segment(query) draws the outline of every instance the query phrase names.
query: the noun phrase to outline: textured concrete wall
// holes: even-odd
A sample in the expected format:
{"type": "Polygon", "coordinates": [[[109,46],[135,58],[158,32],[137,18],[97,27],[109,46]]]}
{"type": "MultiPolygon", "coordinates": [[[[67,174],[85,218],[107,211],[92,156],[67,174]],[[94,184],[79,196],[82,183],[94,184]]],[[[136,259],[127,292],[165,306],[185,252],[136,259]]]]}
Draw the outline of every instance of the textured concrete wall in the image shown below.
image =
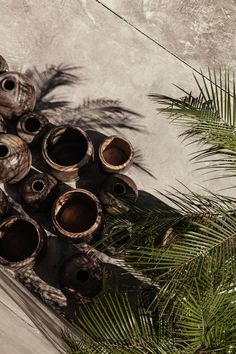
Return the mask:
{"type": "MultiPolygon", "coordinates": [[[[81,86],[62,92],[76,104],[81,103],[84,97],[99,98],[104,97],[121,100],[125,106],[144,115],[143,122],[149,132],[145,135],[129,132],[124,132],[143,153],[146,164],[157,178],[156,180],[134,169],[129,173],[137,182],[139,187],[153,193],[156,188],[162,191],[170,185],[178,186],[177,179],[196,191],[201,185],[214,191],[229,184],[229,182],[204,182],[205,176],[193,171],[194,167],[190,164],[188,154],[194,151],[194,147],[184,147],[177,136],[179,131],[168,123],[165,118],[155,113],[155,106],[146,96],[152,91],[176,96],[178,92],[173,83],[191,90],[193,86],[192,72],[190,68],[117,17],[94,0],[0,0],[1,17],[0,30],[0,50],[11,66],[22,68],[37,66],[40,70],[47,64],[69,63],[82,66],[86,80],[81,86]]],[[[234,0],[223,1],[217,0],[103,0],[104,3],[172,52],[196,68],[216,67],[224,65],[234,68],[236,64],[235,57],[235,19],[236,5],[234,0]]],[[[0,354],[54,353],[53,348],[38,335],[36,326],[16,319],[17,308],[8,306],[9,300],[2,289],[1,293],[0,314],[0,354]],[[14,342],[12,338],[12,323],[14,323],[14,342]]]]}

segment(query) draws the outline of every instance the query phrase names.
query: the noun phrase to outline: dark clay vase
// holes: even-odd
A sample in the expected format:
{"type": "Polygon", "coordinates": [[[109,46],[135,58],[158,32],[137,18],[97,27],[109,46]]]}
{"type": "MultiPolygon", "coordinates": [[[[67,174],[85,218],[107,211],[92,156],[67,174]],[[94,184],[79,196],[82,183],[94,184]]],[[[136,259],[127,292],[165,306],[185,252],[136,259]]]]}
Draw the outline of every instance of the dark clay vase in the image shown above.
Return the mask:
{"type": "Polygon", "coordinates": [[[91,141],[85,132],[79,128],[68,125],[56,127],[50,130],[45,137],[43,143],[42,152],[44,160],[48,167],[50,172],[59,180],[64,181],[79,180],[80,176],[80,171],[93,157],[93,146],[91,141]]]}
{"type": "Polygon", "coordinates": [[[85,253],[81,253],[71,257],[65,262],[61,268],[60,273],[60,284],[62,292],[69,298],[72,298],[76,300],[80,303],[85,303],[89,302],[102,291],[103,285],[103,268],[101,264],[96,257],[85,253]]]}
{"type": "Polygon", "coordinates": [[[5,72],[9,70],[9,67],[5,59],[0,55],[0,72],[5,72]]]}
{"type": "Polygon", "coordinates": [[[101,204],[95,195],[88,191],[83,189],[75,189],[65,193],[58,198],[54,204],[52,211],[52,218],[53,224],[56,230],[62,235],[69,238],[74,242],[87,242],[91,240],[93,235],[98,231],[103,221],[101,204]]]}
{"type": "Polygon", "coordinates": [[[57,180],[52,176],[48,174],[44,173],[38,173],[34,175],[27,178],[22,187],[21,192],[22,197],[27,205],[35,208],[46,207],[44,208],[50,207],[55,200],[59,195],[59,189],[57,180]]]}
{"type": "Polygon", "coordinates": [[[28,144],[34,143],[41,137],[49,123],[48,119],[43,115],[37,113],[29,112],[20,117],[17,124],[17,134],[28,144]]]}
{"type": "Polygon", "coordinates": [[[44,250],[46,245],[46,235],[44,230],[31,218],[19,215],[9,217],[0,224],[0,264],[6,266],[10,268],[20,268],[24,267],[31,266],[35,263],[40,256],[44,250]]]}
{"type": "Polygon", "coordinates": [[[0,187],[0,218],[1,218],[8,212],[10,205],[8,199],[6,195],[0,187]]]}
{"type": "Polygon", "coordinates": [[[35,105],[36,99],[35,89],[29,78],[22,74],[17,72],[9,72],[0,73],[0,113],[4,118],[9,119],[20,116],[26,112],[33,110],[35,105]]]}
{"type": "Polygon", "coordinates": [[[116,135],[105,138],[101,144],[99,148],[99,157],[103,167],[106,172],[112,173],[116,173],[127,170],[132,163],[134,155],[134,150],[131,144],[127,139],[122,136],[114,136],[116,135]]]}
{"type": "Polygon", "coordinates": [[[14,135],[8,134],[0,134],[0,182],[4,183],[8,182],[9,183],[15,183],[19,181],[25,177],[28,173],[31,167],[32,160],[32,156],[27,144],[19,137],[14,135]]]}
{"type": "Polygon", "coordinates": [[[107,178],[100,191],[99,196],[102,202],[104,207],[109,214],[116,214],[126,210],[127,208],[122,201],[122,199],[127,200],[134,202],[138,199],[138,189],[134,181],[129,177],[125,175],[119,174],[114,174],[107,178]]]}
{"type": "Polygon", "coordinates": [[[7,133],[7,128],[6,123],[3,117],[0,115],[0,133],[7,133]]]}

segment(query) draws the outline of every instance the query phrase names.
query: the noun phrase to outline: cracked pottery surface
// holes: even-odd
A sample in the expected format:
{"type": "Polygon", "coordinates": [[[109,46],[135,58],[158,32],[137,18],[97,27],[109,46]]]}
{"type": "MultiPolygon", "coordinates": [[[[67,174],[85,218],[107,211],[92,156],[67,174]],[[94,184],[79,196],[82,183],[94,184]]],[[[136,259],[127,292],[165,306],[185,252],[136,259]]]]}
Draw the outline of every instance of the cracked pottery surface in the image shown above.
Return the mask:
{"type": "MultiPolygon", "coordinates": [[[[189,154],[197,149],[193,146],[184,146],[178,136],[180,129],[170,125],[164,117],[156,114],[154,103],[149,100],[147,95],[154,92],[178,96],[179,92],[173,83],[183,87],[188,90],[194,89],[192,70],[182,62],[133,28],[94,0],[43,0],[38,2],[31,0],[1,0],[1,29],[0,33],[1,53],[12,69],[24,70],[35,65],[41,71],[46,65],[63,63],[79,65],[83,81],[80,85],[59,92],[75,105],[83,103],[83,99],[107,98],[120,100],[124,106],[143,115],[142,124],[147,130],[145,134],[125,130],[121,132],[142,152],[145,164],[157,178],[155,179],[133,168],[127,173],[136,182],[139,189],[154,193],[156,189],[163,191],[170,186],[180,188],[178,180],[195,191],[201,191],[200,184],[214,192],[227,186],[235,184],[235,180],[223,181],[205,181],[206,177],[202,173],[194,171],[195,166],[189,162],[189,154]]],[[[235,54],[235,25],[236,1],[204,0],[102,0],[103,3],[184,61],[197,69],[202,68],[224,66],[234,69],[236,65],[235,54]]],[[[59,353],[61,343],[57,329],[65,325],[20,285],[3,272],[0,277],[0,354],[59,353]],[[42,328],[53,334],[53,342],[42,334],[42,328]],[[37,314],[32,315],[30,310],[36,309],[37,314]]]]}

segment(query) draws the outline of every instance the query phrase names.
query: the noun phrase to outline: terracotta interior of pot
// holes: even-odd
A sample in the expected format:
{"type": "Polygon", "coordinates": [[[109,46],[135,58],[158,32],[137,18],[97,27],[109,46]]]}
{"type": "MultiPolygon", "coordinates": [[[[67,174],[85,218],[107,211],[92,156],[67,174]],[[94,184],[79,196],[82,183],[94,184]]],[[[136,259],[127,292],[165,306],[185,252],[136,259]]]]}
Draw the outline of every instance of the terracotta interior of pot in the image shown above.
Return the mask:
{"type": "Polygon", "coordinates": [[[33,254],[37,247],[38,243],[38,235],[37,231],[33,225],[29,222],[25,220],[16,220],[13,224],[5,229],[3,235],[0,239],[0,256],[9,262],[19,262],[25,260],[33,254]]]}
{"type": "Polygon", "coordinates": [[[120,195],[118,196],[125,194],[126,192],[126,188],[124,184],[120,183],[115,183],[113,187],[113,191],[115,195],[120,195]]]}
{"type": "Polygon", "coordinates": [[[84,269],[79,269],[81,270],[78,270],[76,275],[77,279],[78,282],[81,283],[85,283],[89,280],[90,276],[88,271],[84,269]]]}
{"type": "Polygon", "coordinates": [[[40,128],[41,124],[38,118],[34,117],[28,117],[30,118],[26,119],[24,125],[26,130],[31,133],[37,132],[40,128]]]}
{"type": "Polygon", "coordinates": [[[36,180],[34,181],[33,181],[32,185],[32,189],[36,192],[41,192],[45,187],[45,183],[41,180],[36,180]]]}
{"type": "Polygon", "coordinates": [[[8,155],[9,151],[8,147],[4,144],[0,144],[0,158],[4,158],[8,155]]]}
{"type": "Polygon", "coordinates": [[[96,221],[97,217],[97,208],[96,204],[93,199],[86,194],[78,192],[79,193],[72,193],[70,197],[63,205],[57,213],[56,218],[60,226],[65,230],[72,233],[79,233],[84,232],[88,230],[93,226],[96,221]]]}
{"type": "Polygon", "coordinates": [[[55,163],[61,166],[69,166],[77,164],[85,157],[88,147],[88,143],[86,138],[81,132],[76,129],[71,128],[67,128],[62,130],[59,138],[53,139],[58,136],[59,132],[58,131],[54,132],[55,137],[51,135],[48,140],[47,152],[50,159],[55,163]]]}
{"type": "Polygon", "coordinates": [[[117,166],[125,164],[129,159],[132,152],[129,143],[124,140],[120,138],[114,138],[106,147],[102,153],[103,155],[103,159],[109,164],[115,166],[117,166]]]}

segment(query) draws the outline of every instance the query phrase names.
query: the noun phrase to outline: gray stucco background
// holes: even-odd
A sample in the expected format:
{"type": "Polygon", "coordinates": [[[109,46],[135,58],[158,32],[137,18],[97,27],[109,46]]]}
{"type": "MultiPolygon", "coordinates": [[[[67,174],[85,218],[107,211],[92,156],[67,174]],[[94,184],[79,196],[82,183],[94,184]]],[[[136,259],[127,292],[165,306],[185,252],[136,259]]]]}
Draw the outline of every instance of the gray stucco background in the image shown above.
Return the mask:
{"type": "MultiPolygon", "coordinates": [[[[156,189],[163,191],[170,186],[179,187],[178,180],[195,191],[201,190],[200,185],[213,191],[235,184],[234,180],[222,181],[205,181],[206,177],[202,173],[194,171],[194,167],[189,161],[189,154],[197,148],[184,146],[178,138],[180,130],[170,125],[166,119],[155,111],[155,104],[148,99],[147,94],[154,92],[178,96],[179,92],[173,83],[190,90],[194,88],[192,69],[129,25],[94,0],[0,0],[1,21],[0,26],[0,51],[12,67],[23,69],[35,66],[43,70],[47,64],[75,64],[83,67],[81,71],[85,79],[83,83],[77,87],[61,92],[76,105],[88,97],[93,99],[105,97],[119,100],[128,108],[144,115],[142,124],[147,128],[148,133],[144,134],[123,131],[143,153],[145,164],[157,178],[155,179],[133,168],[128,174],[135,179],[140,189],[154,193],[156,189]]],[[[235,35],[236,1],[232,0],[102,0],[104,4],[196,69],[203,68],[225,66],[233,70],[236,65],[236,39],[235,35]]],[[[0,354],[52,353],[57,352],[41,335],[32,323],[27,327],[24,320],[26,316],[8,296],[2,287],[0,291],[1,296],[0,311],[0,354]],[[27,331],[27,340],[21,341],[27,331]],[[15,340],[12,342],[13,331],[15,340]]]]}

